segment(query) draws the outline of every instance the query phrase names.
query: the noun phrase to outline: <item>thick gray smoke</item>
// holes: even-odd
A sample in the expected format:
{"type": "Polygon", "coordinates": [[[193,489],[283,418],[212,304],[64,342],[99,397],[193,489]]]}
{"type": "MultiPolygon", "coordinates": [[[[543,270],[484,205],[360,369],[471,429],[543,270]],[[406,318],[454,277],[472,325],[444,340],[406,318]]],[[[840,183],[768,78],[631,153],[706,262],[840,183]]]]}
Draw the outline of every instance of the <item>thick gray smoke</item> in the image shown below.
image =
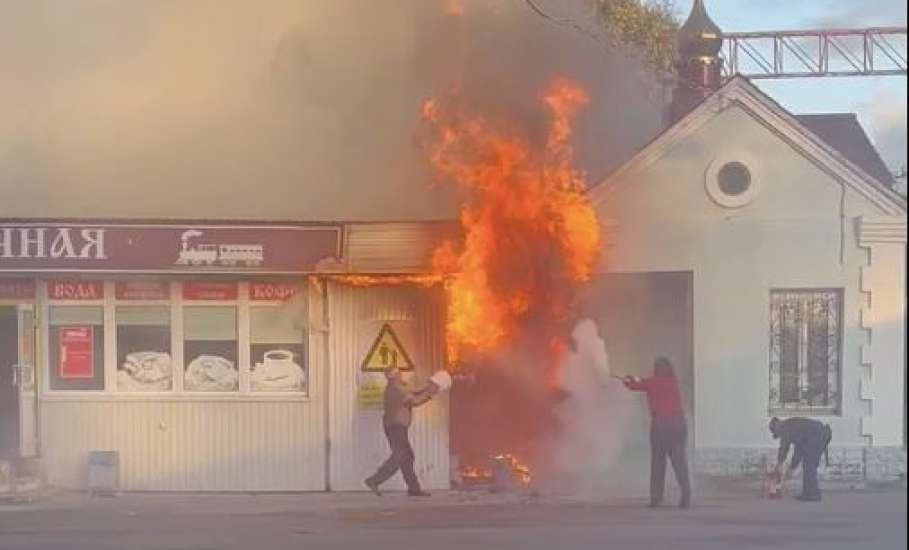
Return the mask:
{"type": "MultiPolygon", "coordinates": [[[[534,97],[554,74],[577,80],[588,89],[593,103],[580,117],[577,142],[580,163],[594,179],[602,176],[658,130],[662,105],[658,86],[646,78],[636,64],[577,31],[541,18],[521,0],[465,0],[464,16],[448,15],[445,0],[268,0],[167,0],[136,2],[114,0],[0,2],[0,181],[0,217],[89,217],[356,220],[454,219],[457,205],[449,188],[432,185],[414,137],[422,102],[459,82],[465,99],[480,111],[507,111],[509,119],[534,127],[541,111],[534,97]]],[[[564,15],[566,6],[587,0],[537,1],[564,15]]]]}
{"type": "Polygon", "coordinates": [[[624,388],[620,381],[613,378],[607,350],[595,321],[584,319],[577,324],[573,332],[574,349],[566,359],[562,369],[562,387],[568,394],[556,410],[561,425],[561,433],[556,443],[554,473],[550,489],[556,492],[568,492],[576,495],[601,496],[612,492],[625,495],[639,493],[642,488],[642,482],[648,474],[649,457],[639,449],[632,451],[640,456],[629,456],[628,431],[639,429],[633,419],[641,413],[639,398],[624,388]]]}

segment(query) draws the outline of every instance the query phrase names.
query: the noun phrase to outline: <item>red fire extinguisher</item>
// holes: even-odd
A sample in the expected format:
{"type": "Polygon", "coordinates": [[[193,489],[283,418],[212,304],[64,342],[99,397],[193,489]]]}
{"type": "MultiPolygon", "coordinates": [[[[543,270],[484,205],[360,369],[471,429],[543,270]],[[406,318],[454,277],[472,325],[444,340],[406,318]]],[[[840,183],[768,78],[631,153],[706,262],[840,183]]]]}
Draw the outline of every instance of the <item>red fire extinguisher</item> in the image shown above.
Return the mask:
{"type": "Polygon", "coordinates": [[[783,491],[784,487],[782,475],[779,471],[773,471],[766,476],[764,484],[764,497],[770,499],[779,499],[783,497],[783,491]]]}

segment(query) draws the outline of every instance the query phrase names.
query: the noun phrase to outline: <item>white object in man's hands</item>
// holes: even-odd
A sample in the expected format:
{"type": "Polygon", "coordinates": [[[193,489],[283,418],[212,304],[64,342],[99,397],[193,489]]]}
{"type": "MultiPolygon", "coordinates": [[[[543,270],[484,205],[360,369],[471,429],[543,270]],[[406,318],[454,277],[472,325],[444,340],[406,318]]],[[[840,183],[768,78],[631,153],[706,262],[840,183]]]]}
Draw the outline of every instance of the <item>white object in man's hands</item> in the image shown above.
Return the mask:
{"type": "Polygon", "coordinates": [[[429,380],[436,389],[436,391],[445,391],[451,388],[452,382],[452,377],[446,370],[439,370],[432,375],[429,380]]]}

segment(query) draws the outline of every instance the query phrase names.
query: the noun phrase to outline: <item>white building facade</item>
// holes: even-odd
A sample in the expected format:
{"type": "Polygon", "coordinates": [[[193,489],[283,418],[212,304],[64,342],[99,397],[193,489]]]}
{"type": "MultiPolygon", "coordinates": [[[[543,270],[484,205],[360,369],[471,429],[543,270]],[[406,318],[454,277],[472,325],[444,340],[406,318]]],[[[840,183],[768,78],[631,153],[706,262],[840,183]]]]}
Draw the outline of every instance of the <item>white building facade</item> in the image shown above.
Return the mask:
{"type": "Polygon", "coordinates": [[[734,78],[590,192],[607,235],[601,278],[613,274],[684,273],[691,279],[687,295],[680,298],[690,314],[690,328],[678,325],[678,332],[690,331],[690,345],[661,346],[659,336],[653,346],[682,364],[686,398],[692,399],[690,429],[696,471],[727,476],[760,471],[773,445],[767,427],[770,417],[810,416],[830,424],[834,432],[829,477],[897,477],[905,475],[906,275],[906,202],[800,124],[797,120],[743,78],[734,78]]]}

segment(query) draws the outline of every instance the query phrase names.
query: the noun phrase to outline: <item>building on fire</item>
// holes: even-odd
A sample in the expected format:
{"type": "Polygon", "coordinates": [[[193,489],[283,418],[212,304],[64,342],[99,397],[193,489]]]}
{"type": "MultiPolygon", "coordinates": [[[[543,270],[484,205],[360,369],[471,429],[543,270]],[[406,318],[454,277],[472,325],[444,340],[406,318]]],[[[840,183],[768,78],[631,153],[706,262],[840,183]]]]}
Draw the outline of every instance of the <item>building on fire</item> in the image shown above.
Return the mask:
{"type": "MultiPolygon", "coordinates": [[[[198,215],[158,220],[133,204],[131,217],[85,218],[79,204],[54,208],[53,217],[37,216],[42,195],[24,193],[0,225],[0,455],[36,462],[50,485],[83,489],[88,484],[88,462],[94,451],[117,451],[122,489],[160,491],[297,491],[356,490],[387,451],[378,418],[374,362],[399,361],[424,377],[444,366],[444,302],[439,288],[414,285],[357,287],[337,275],[424,274],[434,244],[457,231],[457,221],[425,223],[418,218],[390,223],[254,218],[242,222],[199,204],[198,215]]],[[[584,294],[583,314],[598,323],[615,371],[625,374],[647,373],[655,355],[666,355],[676,365],[686,399],[695,472],[730,476],[758,469],[771,443],[766,427],[770,416],[818,416],[834,428],[829,476],[886,478],[905,475],[906,407],[906,199],[890,190],[891,176],[853,114],[792,114],[744,78],[720,79],[720,32],[698,2],[682,32],[680,78],[664,129],[588,192],[603,225],[603,262],[584,294]]],[[[416,414],[413,433],[418,473],[427,488],[447,488],[451,482],[450,401],[445,395],[416,414]]],[[[628,426],[625,446],[646,452],[646,414],[640,402],[639,426],[628,426]]],[[[2,177],[3,197],[13,196],[15,184],[2,177]]]]}

